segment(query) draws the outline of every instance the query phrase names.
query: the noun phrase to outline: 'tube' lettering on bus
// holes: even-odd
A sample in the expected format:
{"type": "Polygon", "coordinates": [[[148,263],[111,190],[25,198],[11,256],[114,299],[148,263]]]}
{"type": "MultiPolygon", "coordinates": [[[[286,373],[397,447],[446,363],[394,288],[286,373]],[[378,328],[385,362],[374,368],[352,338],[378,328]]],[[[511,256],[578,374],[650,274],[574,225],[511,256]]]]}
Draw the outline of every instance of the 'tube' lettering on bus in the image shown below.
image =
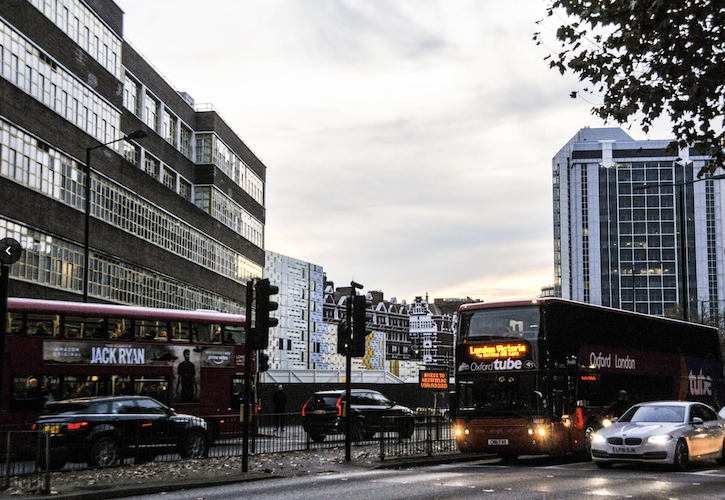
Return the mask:
{"type": "Polygon", "coordinates": [[[694,374],[691,370],[688,375],[690,394],[694,396],[712,396],[712,378],[708,376],[704,376],[702,370],[700,370],[699,374],[694,374]]]}
{"type": "Polygon", "coordinates": [[[141,348],[123,347],[92,347],[92,355],[91,364],[122,364],[141,365],[145,364],[145,349],[141,348]]]}

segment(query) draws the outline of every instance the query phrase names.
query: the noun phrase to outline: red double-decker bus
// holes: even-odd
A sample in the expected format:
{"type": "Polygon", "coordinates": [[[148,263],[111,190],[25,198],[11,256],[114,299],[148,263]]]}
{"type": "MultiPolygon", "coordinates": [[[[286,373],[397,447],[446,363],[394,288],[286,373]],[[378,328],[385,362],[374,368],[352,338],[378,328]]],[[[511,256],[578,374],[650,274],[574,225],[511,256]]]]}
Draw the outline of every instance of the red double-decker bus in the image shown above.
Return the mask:
{"type": "Polygon", "coordinates": [[[718,330],[708,326],[552,298],[521,302],[467,304],[460,307],[456,365],[456,391],[453,403],[457,441],[460,451],[494,453],[508,460],[523,455],[581,453],[588,456],[590,434],[613,414],[616,400],[626,394],[627,404],[657,400],[689,400],[705,402],[717,410],[723,405],[723,365],[718,330]]]}
{"type": "Polygon", "coordinates": [[[244,385],[244,316],[210,311],[188,311],[17,298],[10,298],[8,302],[7,333],[1,420],[3,430],[29,429],[48,401],[88,396],[147,395],[181,412],[204,417],[209,424],[212,438],[240,433],[239,417],[244,385]]]}

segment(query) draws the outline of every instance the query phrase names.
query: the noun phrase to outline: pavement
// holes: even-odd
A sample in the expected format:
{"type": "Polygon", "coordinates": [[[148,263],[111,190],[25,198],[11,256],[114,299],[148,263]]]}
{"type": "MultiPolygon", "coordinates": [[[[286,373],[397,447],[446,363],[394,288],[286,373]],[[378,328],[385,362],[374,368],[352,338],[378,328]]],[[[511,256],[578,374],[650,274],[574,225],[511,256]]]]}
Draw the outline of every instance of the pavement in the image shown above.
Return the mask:
{"type": "Polygon", "coordinates": [[[209,458],[200,460],[188,460],[125,465],[106,469],[87,469],[59,471],[50,474],[50,492],[46,495],[39,493],[44,485],[45,476],[36,477],[32,480],[13,480],[10,488],[0,493],[0,498],[34,499],[51,497],[55,499],[100,500],[152,494],[237,483],[303,475],[330,474],[386,468],[401,468],[481,459],[486,456],[463,454],[455,452],[427,457],[408,457],[379,460],[379,447],[375,446],[353,447],[350,461],[345,461],[345,448],[337,448],[254,455],[249,455],[247,472],[242,472],[242,457],[209,458]]]}

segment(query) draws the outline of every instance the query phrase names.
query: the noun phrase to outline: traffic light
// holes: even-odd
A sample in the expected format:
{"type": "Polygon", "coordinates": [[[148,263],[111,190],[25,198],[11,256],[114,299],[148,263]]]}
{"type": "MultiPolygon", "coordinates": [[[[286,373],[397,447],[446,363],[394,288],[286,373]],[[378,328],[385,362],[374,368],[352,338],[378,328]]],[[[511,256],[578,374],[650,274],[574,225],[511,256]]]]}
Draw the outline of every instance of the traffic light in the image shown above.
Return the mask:
{"type": "Polygon", "coordinates": [[[258,373],[260,373],[265,372],[269,370],[269,357],[266,353],[262,352],[259,356],[259,364],[258,373]]]}
{"type": "Polygon", "coordinates": [[[350,333],[350,329],[345,325],[340,325],[338,329],[338,336],[337,353],[345,355],[350,348],[350,340],[351,342],[350,333]]]}
{"type": "Polygon", "coordinates": [[[350,353],[352,357],[361,357],[365,355],[365,337],[369,334],[373,331],[365,327],[368,317],[367,313],[369,303],[365,295],[356,295],[353,302],[352,329],[352,336],[350,353]]]}
{"type": "Polygon", "coordinates": [[[257,282],[256,291],[255,324],[251,331],[250,348],[254,350],[262,350],[267,348],[269,343],[269,329],[278,325],[278,319],[270,316],[270,312],[274,311],[278,309],[278,303],[270,300],[270,297],[277,294],[279,290],[278,286],[271,285],[269,279],[264,279],[257,282]]]}

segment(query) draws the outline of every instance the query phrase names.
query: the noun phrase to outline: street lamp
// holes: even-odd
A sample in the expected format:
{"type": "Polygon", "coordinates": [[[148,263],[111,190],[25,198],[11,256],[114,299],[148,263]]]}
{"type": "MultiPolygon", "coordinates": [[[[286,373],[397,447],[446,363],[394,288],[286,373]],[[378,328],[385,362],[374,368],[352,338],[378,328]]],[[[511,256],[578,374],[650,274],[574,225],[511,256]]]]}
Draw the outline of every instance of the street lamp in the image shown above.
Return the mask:
{"type": "MultiPolygon", "coordinates": [[[[687,260],[685,242],[685,213],[684,186],[706,180],[716,180],[725,179],[725,173],[704,178],[700,178],[689,181],[666,183],[658,183],[644,184],[637,186],[633,186],[633,191],[643,191],[652,188],[669,187],[673,187],[677,188],[677,202],[678,208],[677,212],[678,224],[678,244],[679,250],[678,261],[678,265],[681,270],[680,288],[682,313],[684,321],[689,321],[688,279],[687,260]]],[[[633,271],[633,298],[636,291],[634,288],[634,268],[633,271]]]]}
{"type": "Polygon", "coordinates": [[[143,130],[139,129],[121,138],[102,144],[86,148],[85,179],[85,184],[84,188],[85,194],[85,215],[84,238],[84,256],[83,279],[83,302],[88,302],[89,262],[90,264],[89,251],[90,215],[91,201],[91,152],[96,149],[104,147],[123,140],[134,140],[143,138],[149,135],[143,130]]]}

